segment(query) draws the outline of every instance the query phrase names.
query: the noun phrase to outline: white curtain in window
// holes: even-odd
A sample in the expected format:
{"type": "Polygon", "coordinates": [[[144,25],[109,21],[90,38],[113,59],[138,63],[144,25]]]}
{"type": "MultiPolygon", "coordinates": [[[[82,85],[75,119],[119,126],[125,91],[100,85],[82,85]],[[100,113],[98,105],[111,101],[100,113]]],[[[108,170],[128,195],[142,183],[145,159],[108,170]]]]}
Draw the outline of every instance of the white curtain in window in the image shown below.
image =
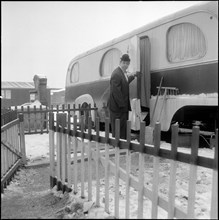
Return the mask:
{"type": "Polygon", "coordinates": [[[198,59],[204,56],[206,52],[206,44],[204,36],[200,29],[196,26],[192,24],[188,23],[182,23],[171,27],[168,33],[167,40],[167,49],[168,57],[169,61],[173,62],[177,62],[182,61],[193,59],[198,59]]]}
{"type": "Polygon", "coordinates": [[[111,74],[115,68],[119,65],[120,59],[122,53],[117,49],[112,49],[110,50],[105,54],[101,63],[101,67],[100,70],[101,76],[106,76],[111,75],[111,74]]]}

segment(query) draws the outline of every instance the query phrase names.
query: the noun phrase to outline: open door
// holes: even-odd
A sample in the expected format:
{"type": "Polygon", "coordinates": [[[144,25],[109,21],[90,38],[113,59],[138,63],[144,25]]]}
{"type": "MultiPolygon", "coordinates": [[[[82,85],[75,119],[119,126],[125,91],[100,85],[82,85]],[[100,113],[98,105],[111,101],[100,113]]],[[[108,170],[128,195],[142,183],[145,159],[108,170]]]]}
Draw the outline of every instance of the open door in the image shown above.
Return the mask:
{"type": "Polygon", "coordinates": [[[150,47],[150,42],[148,37],[146,36],[140,38],[140,71],[142,74],[140,78],[138,80],[138,98],[140,99],[140,103],[142,111],[144,111],[148,112],[147,118],[146,120],[146,124],[150,123],[150,114],[149,116],[150,108],[150,101],[151,91],[150,93],[151,88],[151,84],[150,65],[150,60],[151,56],[150,47]]]}

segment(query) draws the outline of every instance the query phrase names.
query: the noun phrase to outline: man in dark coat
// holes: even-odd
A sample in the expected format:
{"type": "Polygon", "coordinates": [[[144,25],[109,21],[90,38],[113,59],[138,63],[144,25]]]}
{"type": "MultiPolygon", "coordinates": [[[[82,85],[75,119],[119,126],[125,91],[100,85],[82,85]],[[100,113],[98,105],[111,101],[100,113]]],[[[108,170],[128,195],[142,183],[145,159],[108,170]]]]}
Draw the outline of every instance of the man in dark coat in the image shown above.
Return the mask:
{"type": "Polygon", "coordinates": [[[129,111],[131,111],[130,101],[129,94],[129,84],[137,75],[137,73],[127,74],[127,70],[129,66],[130,62],[130,59],[128,54],[123,54],[121,58],[120,59],[120,63],[118,67],[114,70],[111,76],[110,83],[110,94],[108,102],[108,106],[110,111],[110,119],[112,134],[113,137],[115,137],[115,123],[116,119],[120,119],[120,138],[125,139],[126,139],[126,129],[129,111]]]}

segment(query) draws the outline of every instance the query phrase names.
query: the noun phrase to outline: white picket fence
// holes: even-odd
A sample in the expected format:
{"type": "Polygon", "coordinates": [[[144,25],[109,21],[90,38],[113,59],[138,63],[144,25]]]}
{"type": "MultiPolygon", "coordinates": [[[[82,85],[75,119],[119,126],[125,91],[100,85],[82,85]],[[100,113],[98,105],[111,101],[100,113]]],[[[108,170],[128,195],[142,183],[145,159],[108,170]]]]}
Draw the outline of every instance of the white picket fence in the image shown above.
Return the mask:
{"type": "Polygon", "coordinates": [[[78,126],[76,114],[74,118],[73,128],[70,123],[66,123],[66,114],[58,112],[56,124],[54,120],[54,114],[50,112],[49,119],[50,167],[50,178],[51,188],[57,185],[57,190],[78,192],[78,184],[80,184],[80,189],[81,197],[88,195],[88,201],[93,200],[92,193],[92,181],[95,180],[96,194],[95,202],[98,207],[100,204],[100,183],[101,165],[104,170],[104,175],[103,179],[105,186],[104,196],[105,200],[105,211],[109,213],[109,176],[113,175],[115,179],[114,202],[114,216],[120,219],[119,212],[120,204],[119,189],[119,179],[123,180],[126,188],[125,217],[130,218],[130,202],[132,199],[130,195],[130,189],[133,188],[138,192],[138,205],[137,218],[143,218],[144,207],[143,202],[145,198],[149,199],[152,203],[151,210],[151,218],[158,218],[158,209],[161,208],[166,211],[168,218],[195,218],[195,211],[197,172],[197,168],[200,166],[213,170],[212,179],[210,218],[218,218],[218,130],[216,130],[216,141],[214,154],[214,158],[204,157],[198,155],[199,143],[199,127],[193,127],[191,153],[183,153],[178,151],[178,125],[172,125],[172,135],[171,150],[160,148],[160,124],[156,122],[154,133],[154,145],[145,144],[145,125],[142,121],[140,128],[140,142],[131,141],[131,122],[127,120],[127,140],[119,139],[119,120],[116,121],[116,138],[111,137],[109,130],[109,119],[106,119],[104,135],[99,132],[99,118],[96,118],[95,125],[95,131],[91,125],[91,117],[89,117],[87,128],[85,131],[84,116],[80,117],[80,126],[78,126]],[[177,165],[180,161],[189,165],[188,196],[187,210],[181,207],[176,204],[176,175],[177,165]],[[169,159],[170,163],[169,177],[168,198],[162,197],[159,193],[159,167],[161,159],[169,159]],[[153,157],[153,170],[152,189],[149,189],[145,183],[144,174],[145,155],[153,157]],[[131,173],[131,156],[134,152],[138,152],[139,155],[138,176],[137,180],[131,173]],[[125,169],[120,166],[120,155],[126,155],[126,167],[125,169]],[[88,187],[88,192],[85,193],[85,182],[88,187]],[[115,162],[109,159],[113,154],[115,162]],[[95,168],[91,165],[95,160],[95,168]],[[74,156],[70,157],[73,150],[74,156]],[[95,172],[95,178],[91,175],[95,172]],[[79,147],[79,138],[81,145],[79,147]],[[80,156],[77,155],[80,151],[80,156]]]}

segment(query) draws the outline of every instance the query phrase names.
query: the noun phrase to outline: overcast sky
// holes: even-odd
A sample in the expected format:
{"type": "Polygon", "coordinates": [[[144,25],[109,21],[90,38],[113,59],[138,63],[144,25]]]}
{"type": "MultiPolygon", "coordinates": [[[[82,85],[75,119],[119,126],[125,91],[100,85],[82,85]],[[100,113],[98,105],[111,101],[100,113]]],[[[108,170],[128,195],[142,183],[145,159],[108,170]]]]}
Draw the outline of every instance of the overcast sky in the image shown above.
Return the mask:
{"type": "Polygon", "coordinates": [[[33,78],[35,74],[40,74],[47,77],[47,83],[49,87],[64,88],[67,69],[70,61],[76,56],[99,45],[109,41],[157,19],[200,2],[198,1],[136,1],[118,2],[114,1],[110,2],[86,2],[68,1],[64,2],[22,1],[1,1],[1,76],[2,81],[20,81],[33,82],[33,78]]]}

